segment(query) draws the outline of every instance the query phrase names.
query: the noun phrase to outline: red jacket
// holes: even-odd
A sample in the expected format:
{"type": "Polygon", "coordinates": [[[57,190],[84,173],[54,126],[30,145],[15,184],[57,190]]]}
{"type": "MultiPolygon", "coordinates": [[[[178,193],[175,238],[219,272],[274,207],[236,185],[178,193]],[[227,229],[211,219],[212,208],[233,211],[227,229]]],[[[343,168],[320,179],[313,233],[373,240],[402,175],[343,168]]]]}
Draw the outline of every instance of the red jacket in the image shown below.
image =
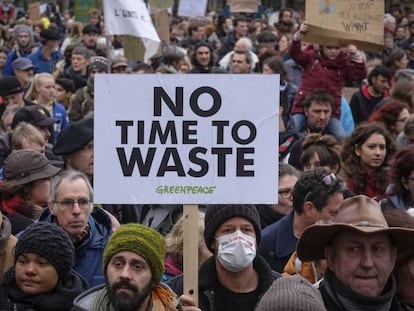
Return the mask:
{"type": "Polygon", "coordinates": [[[292,108],[292,113],[304,113],[304,109],[301,103],[310,92],[317,88],[324,88],[334,96],[335,102],[335,107],[331,116],[340,119],[340,113],[342,90],[345,81],[362,81],[367,75],[365,64],[351,61],[349,54],[341,52],[335,60],[331,60],[323,56],[322,53],[311,45],[303,51],[301,49],[301,41],[297,41],[293,40],[289,49],[289,54],[292,59],[303,68],[302,78],[301,83],[295,97],[292,108]]]}

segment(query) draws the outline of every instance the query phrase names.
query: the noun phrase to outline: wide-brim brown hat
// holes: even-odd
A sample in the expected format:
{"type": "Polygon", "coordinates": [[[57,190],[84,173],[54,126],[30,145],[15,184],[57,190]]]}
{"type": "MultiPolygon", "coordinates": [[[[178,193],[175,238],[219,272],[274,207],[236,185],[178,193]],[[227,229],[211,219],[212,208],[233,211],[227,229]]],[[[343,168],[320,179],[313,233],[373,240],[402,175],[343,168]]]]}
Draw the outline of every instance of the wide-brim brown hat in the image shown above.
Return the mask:
{"type": "Polygon", "coordinates": [[[414,229],[395,227],[389,227],[382,213],[381,208],[378,202],[364,195],[357,195],[344,200],[334,222],[326,224],[316,224],[309,227],[304,231],[297,244],[297,253],[299,258],[304,261],[311,261],[325,258],[325,247],[330,245],[335,237],[344,232],[354,232],[363,234],[386,233],[390,236],[394,246],[396,247],[399,255],[405,253],[413,251],[414,229]]]}
{"type": "Polygon", "coordinates": [[[46,157],[41,153],[35,150],[25,149],[15,150],[5,159],[3,171],[4,178],[6,182],[15,182],[16,184],[23,185],[38,180],[52,177],[61,171],[61,169],[52,165],[46,157]]]}

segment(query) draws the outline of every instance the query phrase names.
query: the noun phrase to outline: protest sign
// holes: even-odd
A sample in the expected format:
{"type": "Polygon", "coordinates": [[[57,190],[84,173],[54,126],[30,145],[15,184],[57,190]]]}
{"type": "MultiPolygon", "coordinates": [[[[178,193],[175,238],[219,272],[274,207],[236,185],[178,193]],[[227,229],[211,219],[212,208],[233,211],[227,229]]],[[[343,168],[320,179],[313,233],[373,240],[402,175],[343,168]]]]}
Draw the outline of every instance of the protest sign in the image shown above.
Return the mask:
{"type": "Polygon", "coordinates": [[[228,4],[230,8],[230,12],[235,13],[256,13],[261,2],[260,0],[227,0],[227,4],[228,4]]]}
{"type": "Polygon", "coordinates": [[[160,41],[144,2],[135,0],[103,0],[104,8],[104,16],[106,33],[112,35],[129,35],[137,37],[140,37],[143,42],[146,49],[144,57],[144,61],[146,61],[152,56],[157,53],[160,41]]]}
{"type": "Polygon", "coordinates": [[[74,3],[74,14],[76,17],[76,21],[79,21],[86,24],[89,21],[88,16],[88,12],[92,9],[97,7],[97,4],[95,0],[75,0],[74,3]]]}
{"type": "Polygon", "coordinates": [[[384,1],[380,0],[334,0],[328,1],[310,0],[306,2],[306,18],[311,27],[310,32],[305,35],[304,41],[321,44],[330,44],[334,43],[340,45],[355,44],[360,50],[376,52],[381,51],[383,47],[384,13],[384,1]]]}
{"type": "Polygon", "coordinates": [[[178,75],[172,75],[99,75],[95,77],[94,192],[95,201],[101,203],[183,204],[246,203],[268,204],[277,202],[278,162],[278,123],[279,75],[178,75]]]}
{"type": "Polygon", "coordinates": [[[170,44],[170,26],[168,13],[167,9],[163,9],[165,10],[157,10],[151,14],[152,19],[158,35],[162,43],[169,44],[170,44]]]}
{"type": "Polygon", "coordinates": [[[180,16],[184,16],[194,18],[200,17],[204,17],[206,12],[207,4],[207,0],[200,0],[196,1],[190,0],[180,0],[179,2],[177,15],[180,16]]]}
{"type": "Polygon", "coordinates": [[[29,3],[28,6],[28,19],[33,22],[38,22],[40,19],[40,2],[36,2],[32,3],[29,3]]]}

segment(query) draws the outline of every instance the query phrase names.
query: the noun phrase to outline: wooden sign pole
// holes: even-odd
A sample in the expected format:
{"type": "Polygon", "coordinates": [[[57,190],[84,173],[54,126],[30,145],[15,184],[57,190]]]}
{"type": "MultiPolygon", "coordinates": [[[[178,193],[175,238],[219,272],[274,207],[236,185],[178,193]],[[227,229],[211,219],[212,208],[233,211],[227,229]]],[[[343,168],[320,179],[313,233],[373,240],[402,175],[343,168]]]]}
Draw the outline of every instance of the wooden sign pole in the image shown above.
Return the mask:
{"type": "Polygon", "coordinates": [[[197,306],[198,304],[198,205],[186,205],[186,203],[183,207],[184,223],[184,237],[183,241],[184,247],[183,265],[184,271],[184,294],[193,297],[194,300],[197,306]]]}

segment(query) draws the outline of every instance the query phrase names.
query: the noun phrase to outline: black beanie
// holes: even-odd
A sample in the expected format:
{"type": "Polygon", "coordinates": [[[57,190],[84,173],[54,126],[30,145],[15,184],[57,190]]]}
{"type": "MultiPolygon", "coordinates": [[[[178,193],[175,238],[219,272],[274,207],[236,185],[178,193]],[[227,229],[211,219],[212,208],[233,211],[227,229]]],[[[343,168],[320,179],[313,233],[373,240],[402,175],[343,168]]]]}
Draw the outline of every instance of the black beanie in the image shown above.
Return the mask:
{"type": "Polygon", "coordinates": [[[59,276],[59,279],[64,281],[70,274],[70,272],[74,264],[74,246],[68,234],[60,227],[54,224],[46,222],[37,222],[26,228],[19,238],[15,247],[14,259],[16,264],[18,256],[24,253],[32,253],[37,254],[45,258],[48,262],[54,266],[59,276]]]}
{"type": "Polygon", "coordinates": [[[205,217],[205,227],[204,236],[206,244],[209,250],[214,253],[214,249],[212,247],[215,238],[215,234],[220,225],[229,219],[235,217],[242,217],[246,219],[252,223],[254,227],[256,233],[256,237],[257,245],[259,245],[261,238],[261,232],[260,217],[254,205],[209,205],[206,212],[205,217]]]}

